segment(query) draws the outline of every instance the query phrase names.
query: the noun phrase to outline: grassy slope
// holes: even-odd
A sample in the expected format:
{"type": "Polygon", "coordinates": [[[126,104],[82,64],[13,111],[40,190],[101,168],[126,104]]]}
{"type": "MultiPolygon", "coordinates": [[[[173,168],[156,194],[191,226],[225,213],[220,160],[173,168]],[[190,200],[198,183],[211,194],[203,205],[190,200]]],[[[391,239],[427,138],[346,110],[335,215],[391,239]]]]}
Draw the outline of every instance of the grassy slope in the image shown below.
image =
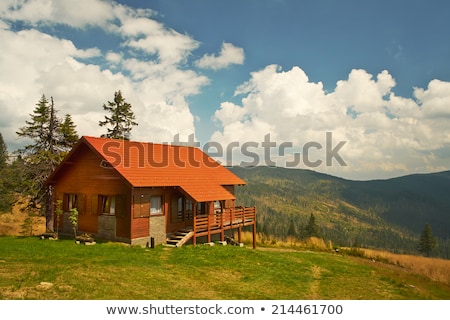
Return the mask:
{"type": "Polygon", "coordinates": [[[342,300],[347,299],[450,299],[450,288],[448,284],[439,283],[409,272],[404,268],[330,253],[263,248],[257,250],[227,246],[187,246],[176,249],[159,246],[153,250],[108,243],[102,243],[91,246],[76,245],[70,240],[49,241],[30,238],[0,237],[0,299],[82,299],[148,299],[152,300],[165,299],[332,299],[342,300]],[[44,282],[52,283],[46,286],[44,282]]]}

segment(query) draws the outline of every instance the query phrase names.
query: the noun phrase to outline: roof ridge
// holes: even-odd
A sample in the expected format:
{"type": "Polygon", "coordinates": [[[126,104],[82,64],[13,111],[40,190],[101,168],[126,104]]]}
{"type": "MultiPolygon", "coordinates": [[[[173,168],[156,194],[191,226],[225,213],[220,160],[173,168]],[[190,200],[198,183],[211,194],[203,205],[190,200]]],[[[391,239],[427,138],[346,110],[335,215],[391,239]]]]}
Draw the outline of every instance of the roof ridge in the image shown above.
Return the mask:
{"type": "Polygon", "coordinates": [[[88,141],[92,139],[108,141],[112,141],[110,142],[116,141],[120,143],[136,143],[145,145],[146,144],[159,145],[163,146],[176,147],[181,147],[199,149],[203,152],[199,146],[183,145],[178,145],[171,142],[161,142],[163,143],[157,142],[140,141],[134,140],[129,140],[119,139],[109,138],[90,136],[84,135],[80,138],[83,138],[88,141]]]}

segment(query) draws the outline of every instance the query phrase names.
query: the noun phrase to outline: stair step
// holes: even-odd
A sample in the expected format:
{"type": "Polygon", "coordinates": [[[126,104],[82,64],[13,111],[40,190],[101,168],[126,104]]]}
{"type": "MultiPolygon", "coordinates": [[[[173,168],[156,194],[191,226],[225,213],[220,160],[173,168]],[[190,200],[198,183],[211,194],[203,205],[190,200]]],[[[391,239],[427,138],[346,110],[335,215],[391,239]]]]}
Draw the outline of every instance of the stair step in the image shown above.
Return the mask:
{"type": "Polygon", "coordinates": [[[183,237],[187,235],[188,234],[180,234],[176,233],[178,234],[172,234],[168,237],[171,238],[183,237]]]}
{"type": "Polygon", "coordinates": [[[179,230],[168,236],[166,240],[166,244],[169,246],[174,246],[179,247],[181,246],[189,240],[193,235],[194,234],[192,230],[184,229],[183,230],[179,230]]]}

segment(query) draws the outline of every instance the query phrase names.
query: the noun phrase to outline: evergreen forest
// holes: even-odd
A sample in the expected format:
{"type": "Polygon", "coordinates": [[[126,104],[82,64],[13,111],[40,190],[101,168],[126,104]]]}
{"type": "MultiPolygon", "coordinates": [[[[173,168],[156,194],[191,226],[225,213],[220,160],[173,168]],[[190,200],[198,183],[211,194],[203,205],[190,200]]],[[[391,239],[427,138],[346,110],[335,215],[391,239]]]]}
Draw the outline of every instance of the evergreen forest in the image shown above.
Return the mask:
{"type": "Polygon", "coordinates": [[[301,239],[310,235],[311,224],[310,220],[313,215],[318,229],[317,233],[325,240],[330,240],[335,246],[376,248],[399,253],[418,254],[420,250],[419,241],[426,225],[430,226],[429,234],[437,243],[426,255],[450,258],[450,171],[427,174],[416,174],[384,180],[356,181],[347,180],[309,170],[268,167],[255,167],[251,168],[231,167],[229,169],[246,181],[248,185],[237,187],[237,202],[247,206],[257,206],[257,227],[260,234],[273,236],[281,240],[293,237],[301,239]]]}

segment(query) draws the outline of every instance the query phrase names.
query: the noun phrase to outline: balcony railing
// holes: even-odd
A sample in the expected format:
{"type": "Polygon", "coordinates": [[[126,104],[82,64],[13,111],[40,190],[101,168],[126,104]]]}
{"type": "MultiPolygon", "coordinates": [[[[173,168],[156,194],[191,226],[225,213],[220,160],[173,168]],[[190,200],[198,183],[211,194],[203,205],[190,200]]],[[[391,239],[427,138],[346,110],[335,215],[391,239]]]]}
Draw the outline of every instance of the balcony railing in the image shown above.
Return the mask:
{"type": "Polygon", "coordinates": [[[210,243],[211,234],[221,234],[221,241],[224,241],[224,231],[237,228],[239,232],[239,238],[242,227],[249,226],[253,226],[253,232],[256,233],[256,207],[235,207],[233,208],[227,208],[219,212],[211,214],[201,215],[194,216],[193,227],[194,235],[193,239],[194,245],[196,242],[196,237],[207,236],[210,243]]]}

